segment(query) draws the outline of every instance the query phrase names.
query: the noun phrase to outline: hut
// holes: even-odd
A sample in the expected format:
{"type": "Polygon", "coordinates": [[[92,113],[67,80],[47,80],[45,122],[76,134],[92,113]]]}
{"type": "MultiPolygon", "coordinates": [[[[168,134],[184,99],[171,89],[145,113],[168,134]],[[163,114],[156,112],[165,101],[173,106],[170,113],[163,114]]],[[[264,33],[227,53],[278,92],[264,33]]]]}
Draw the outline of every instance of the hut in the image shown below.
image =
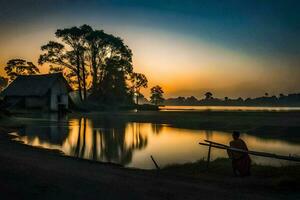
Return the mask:
{"type": "Polygon", "coordinates": [[[61,73],[55,73],[53,74],[31,75],[23,75],[19,76],[1,93],[1,97],[2,97],[6,105],[8,105],[8,109],[39,109],[49,111],[59,111],[62,109],[68,109],[69,105],[69,100],[68,93],[72,90],[66,80],[61,73]]]}

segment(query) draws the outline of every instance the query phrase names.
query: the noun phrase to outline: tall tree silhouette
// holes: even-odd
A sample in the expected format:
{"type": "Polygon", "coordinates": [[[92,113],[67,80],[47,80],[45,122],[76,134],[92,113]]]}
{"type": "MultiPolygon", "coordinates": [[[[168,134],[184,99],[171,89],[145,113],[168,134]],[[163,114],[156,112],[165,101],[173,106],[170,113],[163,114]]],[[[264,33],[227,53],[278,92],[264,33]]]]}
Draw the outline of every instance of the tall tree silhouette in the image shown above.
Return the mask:
{"type": "Polygon", "coordinates": [[[62,29],[58,29],[55,34],[62,42],[60,43],[52,41],[40,48],[45,52],[39,57],[39,64],[50,63],[50,72],[63,71],[66,78],[77,89],[81,99],[86,99],[87,95],[87,90],[91,88],[92,95],[90,99],[93,99],[100,103],[113,103],[118,102],[122,103],[126,100],[131,100],[132,101],[130,89],[128,84],[133,72],[132,59],[132,53],[129,47],[125,44],[121,38],[106,33],[102,30],[95,30],[87,25],[62,29]]]}
{"type": "Polygon", "coordinates": [[[38,63],[41,65],[45,64],[43,63],[48,63],[55,64],[50,66],[50,72],[56,72],[60,71],[64,73],[64,74],[67,78],[72,84],[71,85],[77,89],[78,89],[78,93],[81,100],[83,99],[82,96],[82,77],[80,71],[80,64],[78,58],[75,56],[73,51],[68,51],[63,44],[58,43],[58,42],[51,41],[47,44],[42,46],[41,49],[44,53],[45,54],[40,55],[38,63]]]}
{"type": "Polygon", "coordinates": [[[97,91],[97,87],[99,83],[103,76],[103,70],[105,62],[105,60],[108,56],[108,54],[107,50],[109,46],[109,39],[107,34],[102,30],[94,30],[87,34],[86,37],[88,53],[88,57],[90,61],[91,68],[92,82],[92,89],[94,93],[97,91]]]}
{"type": "Polygon", "coordinates": [[[11,81],[15,79],[18,75],[28,75],[37,74],[39,73],[39,69],[31,62],[21,59],[13,59],[9,60],[4,68],[4,69],[6,73],[9,78],[9,81],[11,81]]]}
{"type": "Polygon", "coordinates": [[[107,88],[101,86],[106,84],[104,82],[108,77],[106,76],[111,76],[113,81],[112,83],[115,90],[116,88],[116,92],[114,95],[117,97],[123,97],[128,98],[128,95],[129,89],[126,82],[130,79],[132,72],[133,74],[132,57],[132,53],[128,46],[125,45],[121,39],[112,35],[109,35],[109,39],[108,39],[110,44],[108,53],[110,56],[106,59],[106,63],[103,71],[103,75],[102,80],[100,83],[100,90],[106,92],[107,88]],[[126,95],[124,96],[118,96],[120,95],[126,95]],[[113,72],[115,73],[110,73],[113,72]]]}
{"type": "Polygon", "coordinates": [[[39,64],[49,63],[54,64],[59,66],[57,67],[63,67],[67,68],[67,73],[73,75],[68,78],[72,78],[75,74],[77,78],[77,88],[81,99],[86,99],[87,91],[87,72],[85,58],[85,38],[88,33],[92,29],[87,26],[83,26],[81,27],[74,27],[62,29],[58,29],[55,34],[57,38],[61,39],[64,44],[59,43],[57,42],[51,41],[47,44],[42,46],[41,50],[45,52],[44,54],[40,55],[39,64]],[[83,89],[83,94],[81,93],[83,89]]]}
{"type": "Polygon", "coordinates": [[[138,100],[140,96],[142,96],[140,92],[141,88],[147,88],[148,86],[148,81],[145,75],[140,73],[133,73],[131,79],[133,84],[132,88],[134,93],[136,97],[136,104],[138,104],[138,100]]]}
{"type": "Polygon", "coordinates": [[[163,94],[164,93],[161,87],[157,85],[157,86],[152,87],[151,90],[151,94],[150,99],[153,104],[158,105],[158,104],[163,102],[164,101],[163,94]]]}

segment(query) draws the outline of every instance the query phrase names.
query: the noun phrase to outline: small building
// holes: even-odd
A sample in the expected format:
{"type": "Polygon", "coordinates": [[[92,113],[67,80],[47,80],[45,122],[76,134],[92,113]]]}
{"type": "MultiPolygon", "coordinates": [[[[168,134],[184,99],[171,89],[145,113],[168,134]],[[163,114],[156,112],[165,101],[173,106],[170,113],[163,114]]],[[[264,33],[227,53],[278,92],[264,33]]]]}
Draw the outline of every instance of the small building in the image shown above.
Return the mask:
{"type": "Polygon", "coordinates": [[[68,109],[69,105],[69,100],[68,93],[72,90],[66,80],[61,73],[56,73],[52,74],[32,75],[22,75],[17,77],[1,94],[1,96],[6,104],[8,105],[8,109],[39,109],[47,111],[58,111],[61,109],[68,109]]]}

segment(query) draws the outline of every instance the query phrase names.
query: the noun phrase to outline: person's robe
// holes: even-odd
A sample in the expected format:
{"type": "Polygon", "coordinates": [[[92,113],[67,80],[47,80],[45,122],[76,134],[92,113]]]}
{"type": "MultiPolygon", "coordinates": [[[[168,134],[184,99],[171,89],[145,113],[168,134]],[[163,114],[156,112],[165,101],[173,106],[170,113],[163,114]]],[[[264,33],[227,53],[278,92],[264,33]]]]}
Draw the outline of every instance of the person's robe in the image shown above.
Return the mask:
{"type": "MultiPolygon", "coordinates": [[[[231,151],[229,149],[228,154],[231,159],[232,159],[232,163],[233,169],[236,174],[237,171],[240,176],[245,176],[250,175],[250,170],[251,160],[248,154],[246,153],[231,151]]],[[[230,142],[230,147],[236,148],[249,151],[248,150],[246,143],[242,140],[241,139],[237,139],[230,142]]]]}

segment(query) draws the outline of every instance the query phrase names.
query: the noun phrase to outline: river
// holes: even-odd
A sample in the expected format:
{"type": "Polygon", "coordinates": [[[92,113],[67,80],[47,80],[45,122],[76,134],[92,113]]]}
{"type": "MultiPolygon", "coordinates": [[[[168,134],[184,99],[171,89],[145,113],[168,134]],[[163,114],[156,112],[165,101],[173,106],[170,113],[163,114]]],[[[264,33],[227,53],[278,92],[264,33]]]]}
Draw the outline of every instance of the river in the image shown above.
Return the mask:
{"type": "MultiPolygon", "coordinates": [[[[90,117],[69,117],[58,121],[54,118],[49,118],[47,123],[39,123],[37,119],[32,118],[32,123],[28,123],[19,131],[14,134],[18,135],[17,140],[21,141],[26,144],[45,148],[61,150],[65,154],[70,156],[99,161],[118,163],[128,167],[132,167],[146,169],[153,169],[154,165],[149,156],[152,155],[161,167],[171,164],[178,163],[194,162],[200,159],[206,159],[207,155],[207,147],[198,145],[198,142],[208,139],[224,144],[228,144],[231,139],[231,133],[229,132],[202,130],[175,128],[168,124],[140,123],[104,119],[96,116],[90,117]]],[[[268,139],[242,133],[241,136],[246,142],[250,150],[260,151],[284,155],[291,155],[300,156],[300,144],[277,139],[268,139]]],[[[264,165],[270,165],[277,166],[291,164],[291,162],[252,156],[253,162],[264,165]]],[[[227,157],[225,150],[212,149],[212,159],[227,157]]]]}

